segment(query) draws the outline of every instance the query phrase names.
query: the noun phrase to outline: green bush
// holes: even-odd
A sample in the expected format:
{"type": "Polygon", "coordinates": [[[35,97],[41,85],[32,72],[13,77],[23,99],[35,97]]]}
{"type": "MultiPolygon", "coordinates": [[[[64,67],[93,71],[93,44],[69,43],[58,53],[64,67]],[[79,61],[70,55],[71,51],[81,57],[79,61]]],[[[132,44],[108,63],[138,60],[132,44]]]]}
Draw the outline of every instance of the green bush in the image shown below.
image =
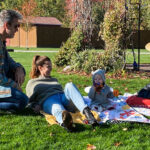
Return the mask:
{"type": "Polygon", "coordinates": [[[79,52],[76,56],[74,55],[71,60],[71,68],[75,71],[83,71],[87,73],[91,73],[89,72],[96,70],[98,68],[103,68],[104,70],[104,66],[101,63],[102,54],[99,53],[93,50],[86,50],[82,52],[79,52]]]}
{"type": "Polygon", "coordinates": [[[105,42],[105,52],[102,61],[107,70],[115,70],[120,69],[124,67],[124,59],[125,37],[124,37],[127,32],[127,28],[126,30],[125,25],[124,19],[125,15],[124,5],[121,4],[123,4],[122,1],[116,1],[115,8],[107,11],[104,17],[104,22],[100,25],[101,30],[99,34],[105,42]]]}
{"type": "Polygon", "coordinates": [[[127,33],[124,22],[125,13],[124,8],[123,1],[116,1],[115,8],[108,10],[104,17],[104,21],[101,25],[100,27],[101,31],[100,30],[100,35],[105,42],[105,49],[104,53],[97,53],[96,51],[92,50],[85,50],[83,45],[83,41],[84,37],[82,31],[83,30],[79,27],[74,30],[71,36],[67,41],[62,47],[56,58],[55,65],[60,66],[71,65],[71,68],[75,71],[83,71],[87,73],[89,73],[99,68],[104,69],[107,71],[115,71],[124,67],[124,43],[125,43],[124,39],[124,35],[127,33]]]}
{"type": "Polygon", "coordinates": [[[85,50],[85,51],[77,53],[77,54],[72,57],[71,61],[70,65],[71,63],[71,69],[75,71],[82,71],[87,73],[91,73],[91,72],[96,70],[99,69],[103,69],[107,71],[115,71],[119,69],[121,64],[122,64],[122,59],[118,57],[116,57],[112,59],[110,59],[110,55],[112,55],[109,51],[102,53],[97,52],[94,50],[85,50]],[[113,66],[112,64],[113,62],[113,66]]]}
{"type": "Polygon", "coordinates": [[[72,33],[70,38],[65,42],[67,43],[64,43],[56,57],[56,58],[55,62],[56,66],[62,66],[69,65],[72,57],[77,55],[78,52],[83,50],[82,44],[83,42],[83,36],[82,31],[80,27],[77,27],[72,33]]]}

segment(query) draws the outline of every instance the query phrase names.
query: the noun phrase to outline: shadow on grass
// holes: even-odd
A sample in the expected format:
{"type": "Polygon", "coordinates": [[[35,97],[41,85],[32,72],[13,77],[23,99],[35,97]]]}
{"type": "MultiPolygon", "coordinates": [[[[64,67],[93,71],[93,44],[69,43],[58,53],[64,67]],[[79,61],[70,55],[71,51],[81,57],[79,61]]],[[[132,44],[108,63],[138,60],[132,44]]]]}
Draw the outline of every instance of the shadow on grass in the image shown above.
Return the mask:
{"type": "Polygon", "coordinates": [[[65,131],[69,133],[75,133],[88,132],[86,131],[91,132],[98,131],[96,132],[100,131],[105,128],[109,128],[109,125],[101,125],[94,128],[90,125],[75,123],[74,122],[75,128],[74,126],[74,131],[70,132],[68,131],[64,128],[57,124],[51,125],[51,129],[50,130],[54,133],[56,134],[58,131],[60,134],[60,130],[62,133],[65,131]]]}
{"type": "Polygon", "coordinates": [[[85,125],[76,123],[75,126],[75,132],[82,132],[86,130],[87,130],[87,129],[85,125]]]}
{"type": "Polygon", "coordinates": [[[42,114],[38,114],[36,113],[32,110],[28,108],[25,109],[21,111],[15,111],[17,112],[12,111],[8,111],[0,110],[0,114],[1,116],[8,115],[12,115],[25,116],[44,116],[42,114]]]}
{"type": "Polygon", "coordinates": [[[100,129],[109,128],[110,126],[106,124],[100,124],[99,126],[93,127],[91,125],[79,124],[76,123],[75,125],[76,127],[75,128],[76,132],[81,132],[89,130],[95,130],[100,129]]]}

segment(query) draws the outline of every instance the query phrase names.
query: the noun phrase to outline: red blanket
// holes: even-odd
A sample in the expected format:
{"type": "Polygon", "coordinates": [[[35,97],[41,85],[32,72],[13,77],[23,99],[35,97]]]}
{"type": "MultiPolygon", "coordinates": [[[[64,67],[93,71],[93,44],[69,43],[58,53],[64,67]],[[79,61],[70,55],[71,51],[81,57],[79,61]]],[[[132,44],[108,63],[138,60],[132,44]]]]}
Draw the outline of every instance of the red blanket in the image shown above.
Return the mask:
{"type": "Polygon", "coordinates": [[[129,97],[126,101],[129,106],[135,107],[139,107],[150,108],[150,99],[143,98],[141,97],[137,97],[137,95],[136,95],[129,97]]]}

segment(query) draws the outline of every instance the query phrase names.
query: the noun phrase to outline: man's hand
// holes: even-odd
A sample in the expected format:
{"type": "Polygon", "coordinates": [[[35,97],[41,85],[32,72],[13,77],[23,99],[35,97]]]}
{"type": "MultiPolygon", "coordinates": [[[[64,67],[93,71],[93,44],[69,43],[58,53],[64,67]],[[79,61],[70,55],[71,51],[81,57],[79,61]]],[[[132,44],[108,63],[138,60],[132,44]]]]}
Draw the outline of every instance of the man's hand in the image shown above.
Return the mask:
{"type": "Polygon", "coordinates": [[[22,92],[22,88],[19,86],[18,85],[17,89],[22,92]]]}
{"type": "Polygon", "coordinates": [[[25,79],[25,76],[24,71],[22,67],[17,67],[15,73],[15,81],[21,88],[21,86],[23,83],[25,79]]]}

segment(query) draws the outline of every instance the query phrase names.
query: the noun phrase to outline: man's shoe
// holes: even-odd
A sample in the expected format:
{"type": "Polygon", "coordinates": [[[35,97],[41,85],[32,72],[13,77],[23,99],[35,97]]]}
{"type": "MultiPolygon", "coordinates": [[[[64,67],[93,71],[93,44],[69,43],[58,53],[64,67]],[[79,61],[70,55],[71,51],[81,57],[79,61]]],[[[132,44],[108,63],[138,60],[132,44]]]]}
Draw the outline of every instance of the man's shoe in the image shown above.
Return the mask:
{"type": "Polygon", "coordinates": [[[94,116],[91,111],[89,107],[85,107],[87,108],[84,108],[83,113],[86,117],[88,121],[88,123],[92,125],[93,127],[98,126],[99,126],[98,122],[97,121],[94,117],[94,116]]]}
{"type": "Polygon", "coordinates": [[[64,110],[66,111],[63,111],[62,116],[63,124],[62,122],[61,126],[64,127],[67,131],[72,132],[74,131],[73,122],[73,120],[71,115],[68,111],[64,110]]]}

